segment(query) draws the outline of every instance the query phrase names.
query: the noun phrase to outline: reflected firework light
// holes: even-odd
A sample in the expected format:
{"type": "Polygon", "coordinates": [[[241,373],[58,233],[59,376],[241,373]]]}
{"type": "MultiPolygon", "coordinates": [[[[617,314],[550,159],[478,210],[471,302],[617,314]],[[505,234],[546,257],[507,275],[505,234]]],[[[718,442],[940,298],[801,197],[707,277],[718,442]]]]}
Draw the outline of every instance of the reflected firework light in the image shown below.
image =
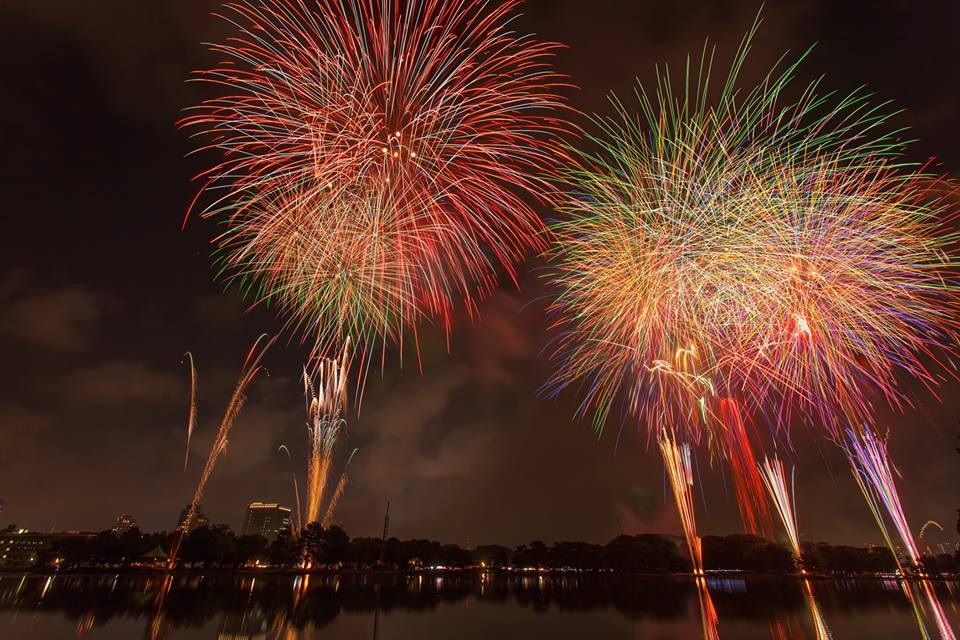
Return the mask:
{"type": "Polygon", "coordinates": [[[924,610],[928,619],[932,619],[933,623],[937,630],[941,640],[956,640],[956,636],[951,626],[950,622],[936,593],[934,583],[929,580],[921,580],[918,587],[923,592],[925,599],[925,605],[924,610]]]}
{"type": "Polygon", "coordinates": [[[718,627],[719,619],[711,596],[706,578],[697,576],[696,581],[700,607],[701,621],[704,640],[719,640],[720,636],[718,627]]]}
{"type": "Polygon", "coordinates": [[[910,604],[914,617],[923,640],[933,640],[926,627],[922,605],[914,592],[913,586],[909,580],[902,580],[900,584],[902,591],[910,604]]]}
{"type": "Polygon", "coordinates": [[[807,605],[811,615],[811,618],[817,640],[832,640],[832,636],[830,631],[826,624],[815,598],[811,582],[805,578],[803,582],[807,605]]]}

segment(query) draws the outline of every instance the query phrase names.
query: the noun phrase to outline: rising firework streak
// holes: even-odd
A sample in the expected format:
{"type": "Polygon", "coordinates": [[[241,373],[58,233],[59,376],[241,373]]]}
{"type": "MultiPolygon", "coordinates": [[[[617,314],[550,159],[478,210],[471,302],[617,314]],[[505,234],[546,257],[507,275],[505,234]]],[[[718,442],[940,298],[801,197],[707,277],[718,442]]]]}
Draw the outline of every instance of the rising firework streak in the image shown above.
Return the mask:
{"type": "MultiPolygon", "coordinates": [[[[324,359],[317,367],[319,372],[316,385],[312,382],[308,372],[304,370],[303,377],[306,402],[309,449],[307,484],[306,523],[321,522],[321,507],[326,495],[334,459],[334,452],[338,439],[346,425],[344,414],[347,407],[347,378],[350,367],[350,342],[348,338],[345,348],[338,359],[324,359]]],[[[329,517],[346,481],[345,470],[333,493],[328,511],[329,517]]]]}
{"type": "Polygon", "coordinates": [[[248,353],[242,368],[240,377],[232,393],[195,491],[194,496],[188,507],[167,564],[174,567],[184,535],[193,523],[202,500],[205,488],[221,455],[225,452],[228,444],[228,438],[236,420],[246,401],[246,391],[249,386],[263,370],[262,359],[276,340],[276,336],[272,337],[261,335],[254,343],[248,353]]]}
{"type": "Polygon", "coordinates": [[[188,351],[185,355],[189,362],[191,378],[191,388],[190,405],[188,417],[184,463],[184,471],[186,471],[189,457],[191,439],[197,423],[198,415],[198,404],[197,400],[198,382],[198,377],[192,353],[188,351]]]}

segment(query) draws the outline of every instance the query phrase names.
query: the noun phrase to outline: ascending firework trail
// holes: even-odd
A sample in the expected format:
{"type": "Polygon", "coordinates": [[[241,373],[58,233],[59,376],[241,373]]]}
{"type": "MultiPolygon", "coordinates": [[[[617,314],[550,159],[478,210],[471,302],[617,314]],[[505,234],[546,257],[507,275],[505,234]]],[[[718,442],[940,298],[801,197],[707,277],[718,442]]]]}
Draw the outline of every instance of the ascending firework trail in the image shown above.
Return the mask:
{"type": "MultiPolygon", "coordinates": [[[[192,528],[203,497],[204,491],[219,458],[227,449],[230,433],[247,399],[247,390],[249,386],[263,370],[262,361],[265,354],[277,339],[262,335],[253,344],[245,359],[238,382],[233,390],[199,480],[193,497],[178,528],[177,536],[170,554],[168,567],[175,566],[184,535],[192,528]]],[[[191,355],[192,382],[191,407],[188,429],[188,443],[196,415],[196,376],[191,355]]]]}
{"type": "Polygon", "coordinates": [[[424,320],[440,326],[449,338],[454,307],[462,303],[471,317],[503,271],[515,282],[518,263],[531,251],[543,250],[543,224],[532,206],[555,201],[549,177],[564,154],[559,137],[570,129],[561,115],[568,110],[558,93],[566,81],[551,69],[551,59],[559,46],[517,33],[512,25],[521,0],[490,3],[484,0],[241,0],[224,8],[232,37],[212,48],[224,62],[196,76],[217,94],[193,108],[182,122],[201,140],[201,149],[219,151],[221,160],[199,176],[202,186],[195,209],[222,224],[215,252],[226,285],[236,284],[253,304],[274,307],[287,327],[309,344],[317,388],[323,387],[308,414],[312,470],[308,472],[308,519],[321,516],[313,490],[327,486],[328,455],[343,428],[346,379],[354,362],[359,400],[370,365],[384,366],[388,351],[398,351],[401,364],[406,340],[419,356],[417,326],[424,320]],[[341,401],[327,402],[331,383],[341,401]]]}

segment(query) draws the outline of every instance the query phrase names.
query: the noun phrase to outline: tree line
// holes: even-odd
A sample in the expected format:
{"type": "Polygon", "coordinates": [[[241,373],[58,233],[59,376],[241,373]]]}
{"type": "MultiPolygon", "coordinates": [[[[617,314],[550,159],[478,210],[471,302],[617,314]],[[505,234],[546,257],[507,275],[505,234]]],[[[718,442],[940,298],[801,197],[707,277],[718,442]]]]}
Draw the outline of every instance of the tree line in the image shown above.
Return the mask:
{"type": "MultiPolygon", "coordinates": [[[[307,563],[313,568],[409,570],[423,568],[481,568],[502,569],[610,571],[629,573],[681,573],[690,571],[691,564],[676,540],[658,534],[620,535],[604,545],[577,541],[562,541],[551,544],[535,541],[512,548],[500,545],[481,545],[471,549],[430,540],[366,537],[351,538],[340,526],[323,527],[313,522],[297,537],[285,533],[272,540],[260,536],[238,535],[225,526],[199,527],[184,536],[177,563],[186,568],[228,569],[255,566],[295,568],[307,563]]],[[[737,534],[722,536],[704,536],[702,542],[705,569],[778,574],[796,573],[801,567],[813,574],[858,574],[894,572],[897,566],[893,555],[884,547],[858,547],[807,542],[799,560],[783,545],[753,535],[737,534]]],[[[144,533],[134,529],[121,534],[105,531],[91,537],[79,537],[60,539],[38,556],[38,565],[58,565],[61,569],[108,568],[149,564],[150,551],[171,549],[179,533],[144,533]]],[[[949,555],[924,558],[925,569],[932,574],[955,574],[959,570],[956,557],[949,555]]],[[[155,552],[152,557],[154,564],[162,564],[155,552]]]]}

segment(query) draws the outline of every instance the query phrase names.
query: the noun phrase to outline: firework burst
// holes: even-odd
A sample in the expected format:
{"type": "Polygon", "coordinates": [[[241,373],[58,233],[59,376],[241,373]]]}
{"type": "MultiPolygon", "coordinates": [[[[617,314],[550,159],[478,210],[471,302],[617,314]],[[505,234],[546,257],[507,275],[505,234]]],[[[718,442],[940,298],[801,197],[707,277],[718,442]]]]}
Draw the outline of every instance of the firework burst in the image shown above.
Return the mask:
{"type": "Polygon", "coordinates": [[[239,282],[252,301],[271,304],[312,344],[315,357],[336,357],[350,335],[362,362],[376,344],[402,344],[404,334],[426,318],[449,330],[451,308],[460,301],[470,310],[492,289],[501,270],[513,279],[516,266],[530,250],[542,249],[542,224],[526,196],[542,200],[552,193],[545,178],[562,154],[557,136],[570,128],[557,116],[567,109],[557,92],[565,82],[548,65],[558,47],[511,30],[519,0],[494,5],[480,0],[266,0],[260,4],[243,0],[228,5],[225,17],[240,33],[214,49],[225,61],[197,77],[222,94],[194,108],[182,123],[204,139],[203,149],[219,150],[224,160],[202,174],[203,215],[226,223],[216,242],[225,280],[239,282]]]}
{"type": "Polygon", "coordinates": [[[956,260],[950,254],[957,238],[947,230],[952,216],[936,193],[936,183],[918,174],[900,174],[889,137],[866,134],[885,120],[858,97],[846,98],[825,115],[817,115],[824,106],[809,87],[800,103],[778,108],[778,92],[792,77],[792,67],[742,98],[732,89],[733,75],[717,106],[703,106],[706,82],[681,88],[688,101],[678,102],[668,94],[669,77],[663,79],[657,105],[640,92],[642,120],[617,100],[618,117],[598,120],[597,152],[582,152],[566,176],[570,195],[554,228],[557,241],[551,253],[559,296],[551,309],[558,332],[551,354],[559,365],[547,388],[556,392],[579,380],[586,387],[581,413],[593,412],[599,429],[618,397],[626,410],[652,426],[666,413],[698,443],[714,421],[701,419],[697,403],[713,394],[743,398],[751,409],[762,408],[775,425],[788,426],[795,411],[820,422],[837,438],[845,426],[871,413],[866,389],[877,391],[896,407],[903,399],[893,374],[900,371],[932,385],[937,382],[923,360],[949,347],[957,329],[956,260]],[[680,348],[696,355],[697,376],[662,375],[680,348]]]}
{"type": "Polygon", "coordinates": [[[676,486],[683,475],[670,442],[701,444],[730,464],[745,528],[757,531],[768,519],[761,479],[743,420],[762,419],[773,440],[789,438],[791,425],[801,420],[839,443],[845,430],[871,423],[877,399],[899,409],[910,401],[898,374],[934,387],[940,380],[931,367],[955,348],[960,312],[955,212],[943,197],[943,184],[903,161],[900,132],[889,130],[890,109],[857,92],[841,98],[820,92],[818,83],[794,90],[796,63],[776,66],[754,89],[738,89],[739,76],[758,22],[745,38],[716,99],[711,98],[712,53],[707,47],[698,61],[688,59],[678,84],[664,69],[652,95],[638,87],[635,107],[613,96],[614,116],[595,116],[585,149],[569,149],[572,160],[560,178],[566,193],[554,231],[550,278],[559,293],[550,308],[555,336],[548,351],[557,368],[545,388],[554,395],[575,384],[581,391],[580,416],[592,415],[600,431],[612,413],[637,420],[658,437],[693,557],[697,541],[688,498],[676,486]]]}

